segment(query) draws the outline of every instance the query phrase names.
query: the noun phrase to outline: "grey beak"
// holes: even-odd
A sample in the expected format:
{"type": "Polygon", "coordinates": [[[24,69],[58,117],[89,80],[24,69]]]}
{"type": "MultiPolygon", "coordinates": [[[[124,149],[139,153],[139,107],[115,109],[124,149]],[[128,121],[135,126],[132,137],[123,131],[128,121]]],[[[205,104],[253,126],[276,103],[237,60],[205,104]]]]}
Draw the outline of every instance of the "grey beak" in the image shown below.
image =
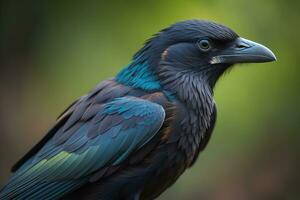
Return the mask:
{"type": "Polygon", "coordinates": [[[262,45],[252,41],[242,38],[238,38],[231,46],[224,50],[218,55],[212,58],[211,63],[211,64],[226,63],[230,64],[241,63],[255,63],[268,62],[275,61],[276,57],[272,51],[266,47],[262,45]]]}

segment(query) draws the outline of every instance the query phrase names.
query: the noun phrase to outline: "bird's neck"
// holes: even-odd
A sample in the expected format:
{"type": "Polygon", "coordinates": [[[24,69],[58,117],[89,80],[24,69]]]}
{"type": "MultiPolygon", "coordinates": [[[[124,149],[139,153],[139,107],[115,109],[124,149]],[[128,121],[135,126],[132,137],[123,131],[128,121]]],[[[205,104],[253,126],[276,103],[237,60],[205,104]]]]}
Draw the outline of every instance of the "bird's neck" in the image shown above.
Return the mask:
{"type": "Polygon", "coordinates": [[[121,83],[125,85],[131,86],[131,87],[140,89],[148,91],[152,91],[161,90],[161,86],[156,74],[155,73],[151,68],[148,61],[147,60],[143,60],[135,59],[127,66],[116,76],[116,80],[121,83]]]}
{"type": "Polygon", "coordinates": [[[187,69],[186,71],[170,66],[160,66],[159,79],[164,90],[170,91],[183,106],[182,113],[179,117],[180,125],[180,137],[178,137],[178,148],[185,154],[187,166],[191,166],[198,155],[200,146],[207,136],[207,132],[211,127],[214,116],[215,104],[213,98],[213,94],[212,89],[208,81],[203,78],[203,74],[198,74],[201,72],[194,72],[187,69]]]}
{"type": "Polygon", "coordinates": [[[201,72],[197,72],[186,70],[186,71],[170,66],[164,66],[160,68],[158,73],[159,79],[164,90],[168,91],[185,104],[190,113],[200,119],[201,127],[199,128],[208,128],[210,122],[214,107],[213,92],[208,80],[202,78],[201,72]]]}
{"type": "Polygon", "coordinates": [[[213,92],[211,82],[203,77],[199,72],[192,71],[186,70],[180,70],[176,67],[168,66],[160,66],[156,71],[149,64],[148,60],[135,59],[127,66],[116,76],[116,80],[122,84],[130,86],[134,88],[140,89],[151,92],[152,91],[163,91],[171,97],[175,97],[185,103],[189,109],[193,110],[198,115],[203,115],[203,117],[210,117],[214,103],[213,100],[213,92]]]}

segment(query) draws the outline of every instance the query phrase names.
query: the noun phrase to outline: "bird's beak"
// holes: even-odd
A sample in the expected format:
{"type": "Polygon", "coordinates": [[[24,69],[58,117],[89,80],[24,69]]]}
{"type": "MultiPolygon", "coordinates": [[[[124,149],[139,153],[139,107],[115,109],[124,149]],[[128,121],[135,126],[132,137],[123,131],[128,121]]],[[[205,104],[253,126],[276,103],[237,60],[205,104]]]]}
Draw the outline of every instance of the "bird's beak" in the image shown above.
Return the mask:
{"type": "Polygon", "coordinates": [[[211,64],[225,63],[229,64],[244,63],[254,63],[269,62],[277,60],[274,54],[271,50],[264,46],[255,42],[243,38],[239,38],[234,42],[233,42],[231,46],[225,49],[218,55],[213,57],[211,61],[211,64]]]}

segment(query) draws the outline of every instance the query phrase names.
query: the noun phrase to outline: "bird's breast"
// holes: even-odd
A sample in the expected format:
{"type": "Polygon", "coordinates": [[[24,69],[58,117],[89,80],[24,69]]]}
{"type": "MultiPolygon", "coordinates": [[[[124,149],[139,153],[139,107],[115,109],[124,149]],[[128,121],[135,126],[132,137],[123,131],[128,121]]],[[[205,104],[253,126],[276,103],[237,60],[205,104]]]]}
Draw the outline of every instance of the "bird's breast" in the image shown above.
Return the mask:
{"type": "Polygon", "coordinates": [[[208,141],[211,133],[211,130],[214,125],[215,115],[214,108],[210,109],[213,111],[209,112],[205,111],[199,112],[196,110],[190,109],[185,105],[181,103],[175,102],[171,113],[167,119],[163,127],[162,134],[164,138],[167,138],[167,143],[173,143],[177,145],[177,151],[183,152],[185,162],[187,167],[189,167],[197,157],[201,149],[202,150],[208,141]]]}

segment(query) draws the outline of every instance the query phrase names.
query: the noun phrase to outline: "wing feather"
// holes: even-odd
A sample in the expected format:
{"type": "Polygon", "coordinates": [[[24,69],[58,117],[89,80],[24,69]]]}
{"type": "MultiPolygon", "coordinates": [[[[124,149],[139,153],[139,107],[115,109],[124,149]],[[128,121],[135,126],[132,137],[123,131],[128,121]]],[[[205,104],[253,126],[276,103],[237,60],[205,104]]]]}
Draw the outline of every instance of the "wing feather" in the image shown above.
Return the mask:
{"type": "Polygon", "coordinates": [[[95,106],[89,107],[83,102],[74,112],[64,126],[62,126],[52,138],[26,163],[26,167],[21,167],[10,180],[0,194],[0,199],[20,199],[26,197],[32,199],[39,199],[43,193],[46,199],[63,195],[67,192],[87,182],[90,175],[97,170],[110,166],[115,166],[120,164],[135,151],[142,147],[157,134],[164,121],[165,115],[164,109],[159,105],[143,99],[132,97],[124,97],[120,98],[116,98],[111,101],[100,106],[95,106]],[[84,116],[85,121],[79,117],[84,116]],[[89,109],[93,114],[88,114],[89,109]],[[97,107],[98,112],[94,112],[97,107]]]}

